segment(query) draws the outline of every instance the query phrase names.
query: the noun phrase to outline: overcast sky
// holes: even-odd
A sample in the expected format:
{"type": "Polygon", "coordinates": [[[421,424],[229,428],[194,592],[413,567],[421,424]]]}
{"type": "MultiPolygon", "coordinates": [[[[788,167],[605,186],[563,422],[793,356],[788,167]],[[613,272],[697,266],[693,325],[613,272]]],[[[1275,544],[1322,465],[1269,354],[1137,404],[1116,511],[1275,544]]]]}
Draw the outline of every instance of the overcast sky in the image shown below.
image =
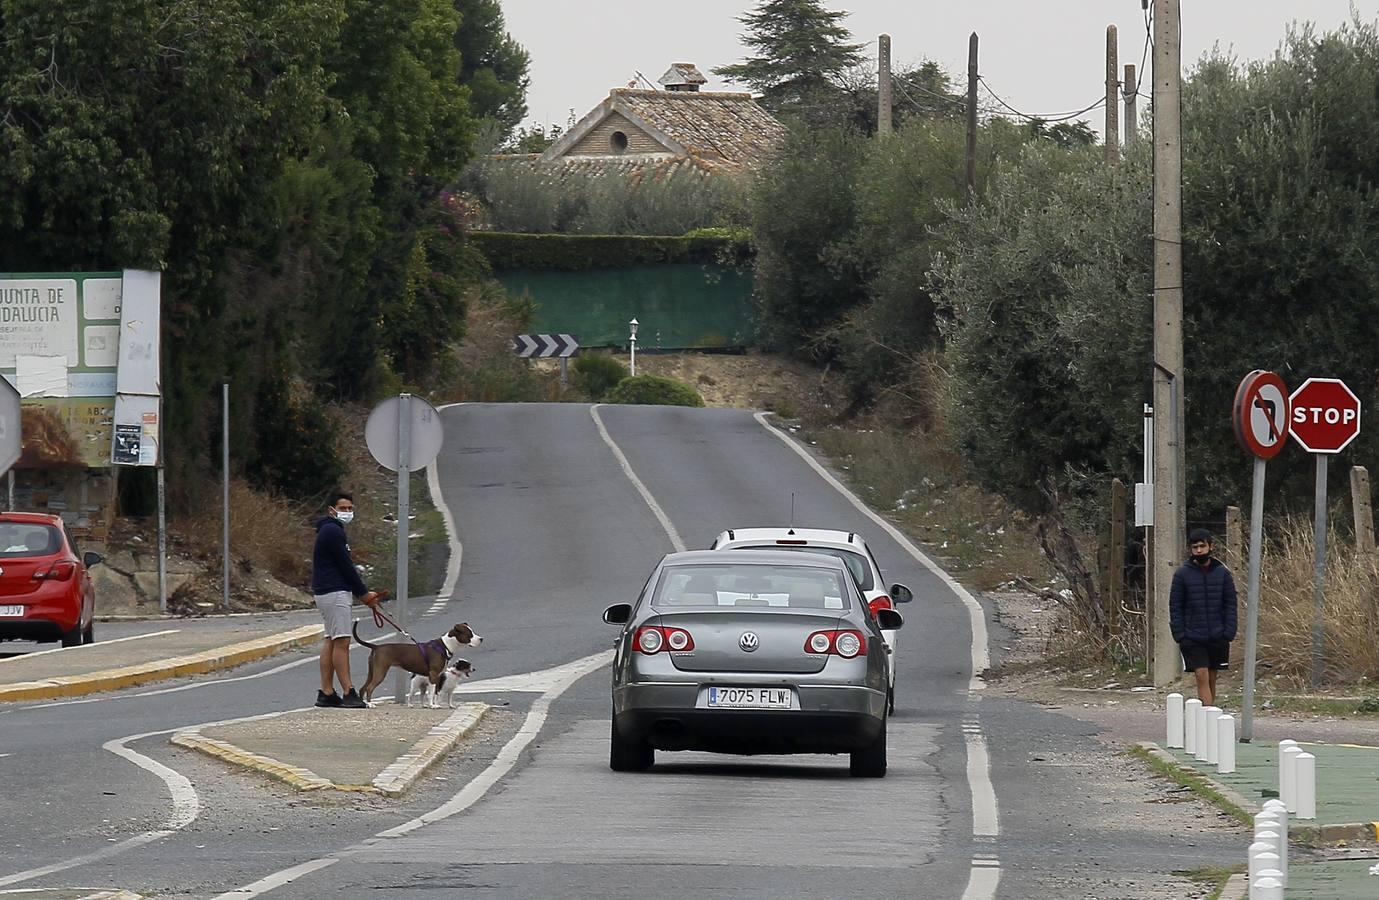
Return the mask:
{"type": "MultiPolygon", "coordinates": [[[[1083,109],[1104,93],[1105,29],[1109,23],[1118,26],[1120,63],[1140,63],[1146,38],[1140,0],[909,0],[828,0],[829,8],[850,11],[846,24],[874,61],[876,35],[890,33],[896,68],[931,58],[965,80],[968,35],[975,30],[980,36],[980,70],[988,84],[1017,109],[1034,115],[1083,109]]],[[[595,4],[558,0],[502,0],[509,32],[532,53],[529,122],[564,124],[572,107],[577,119],[606,97],[610,87],[624,86],[640,72],[654,83],[673,61],[696,62],[710,79],[709,90],[735,89],[710,73],[709,69],[738,61],[745,55],[738,16],[756,6],[752,0],[683,0],[677,3],[651,0],[596,0],[595,4]]],[[[1267,58],[1276,51],[1290,21],[1306,20],[1328,31],[1349,20],[1352,5],[1367,23],[1379,18],[1378,0],[1182,0],[1184,65],[1189,67],[1216,43],[1243,59],[1267,58]]],[[[1086,117],[1099,132],[1102,114],[1098,111],[1086,117]]]]}

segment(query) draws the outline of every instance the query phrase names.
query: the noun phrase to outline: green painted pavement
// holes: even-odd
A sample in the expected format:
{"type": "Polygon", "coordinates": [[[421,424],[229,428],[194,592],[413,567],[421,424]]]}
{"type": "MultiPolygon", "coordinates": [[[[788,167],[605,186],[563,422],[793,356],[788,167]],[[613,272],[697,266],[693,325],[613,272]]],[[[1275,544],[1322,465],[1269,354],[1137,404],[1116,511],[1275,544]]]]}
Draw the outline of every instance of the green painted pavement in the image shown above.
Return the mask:
{"type": "Polygon", "coordinates": [[[1352,900],[1379,896],[1379,876],[1368,875],[1369,868],[1379,860],[1345,860],[1303,865],[1290,865],[1289,880],[1284,896],[1290,900],[1352,900]]]}
{"type": "MultiPolygon", "coordinates": [[[[1363,747],[1314,743],[1299,743],[1302,748],[1316,757],[1317,791],[1317,819],[1300,824],[1318,825],[1379,822],[1379,747],[1363,747]]],[[[1259,806],[1269,797],[1262,792],[1278,790],[1277,742],[1237,744],[1236,773],[1217,774],[1216,766],[1201,762],[1179,749],[1170,751],[1178,760],[1195,768],[1212,779],[1231,787],[1259,806]]],[[[1375,896],[1379,898],[1379,878],[1375,878],[1375,896]]]]}

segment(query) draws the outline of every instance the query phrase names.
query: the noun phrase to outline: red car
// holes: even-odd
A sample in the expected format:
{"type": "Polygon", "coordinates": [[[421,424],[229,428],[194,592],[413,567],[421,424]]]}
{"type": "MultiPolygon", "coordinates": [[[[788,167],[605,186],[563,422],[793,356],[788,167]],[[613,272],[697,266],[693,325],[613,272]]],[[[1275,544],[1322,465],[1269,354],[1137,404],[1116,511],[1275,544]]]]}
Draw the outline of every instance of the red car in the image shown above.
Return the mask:
{"type": "Polygon", "coordinates": [[[91,552],[79,557],[58,515],[8,512],[0,514],[0,640],[23,640],[39,642],[61,641],[64,647],[93,642],[94,591],[88,568],[101,562],[101,555],[91,552]]]}

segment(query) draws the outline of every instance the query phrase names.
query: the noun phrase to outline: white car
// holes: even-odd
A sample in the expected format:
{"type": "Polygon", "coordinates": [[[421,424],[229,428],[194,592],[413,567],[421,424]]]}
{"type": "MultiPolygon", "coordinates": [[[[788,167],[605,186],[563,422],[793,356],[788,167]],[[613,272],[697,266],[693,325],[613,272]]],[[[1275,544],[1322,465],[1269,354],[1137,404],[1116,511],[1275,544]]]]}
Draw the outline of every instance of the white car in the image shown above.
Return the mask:
{"type": "MultiPolygon", "coordinates": [[[[838,557],[846,564],[867,602],[873,617],[878,609],[894,609],[895,604],[909,602],[914,598],[911,590],[903,584],[893,584],[887,590],[881,571],[865,541],[857,533],[838,530],[788,527],[760,527],[724,530],[712,543],[710,550],[764,549],[818,553],[838,557]]],[[[890,711],[894,712],[894,690],[896,666],[896,630],[883,629],[882,633],[887,647],[889,664],[888,685],[888,702],[890,711]]]]}

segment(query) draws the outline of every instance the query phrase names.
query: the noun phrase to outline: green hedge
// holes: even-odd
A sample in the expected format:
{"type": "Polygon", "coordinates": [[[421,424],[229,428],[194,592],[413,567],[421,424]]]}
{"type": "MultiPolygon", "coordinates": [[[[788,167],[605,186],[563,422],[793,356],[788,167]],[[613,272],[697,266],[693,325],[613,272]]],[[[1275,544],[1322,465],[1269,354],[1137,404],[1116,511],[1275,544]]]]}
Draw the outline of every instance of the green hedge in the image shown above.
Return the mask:
{"type": "Polygon", "coordinates": [[[609,403],[621,404],[664,405],[695,407],[704,407],[704,401],[697,391],[688,385],[670,378],[652,375],[644,375],[624,378],[606,398],[609,403]]]}
{"type": "Polygon", "coordinates": [[[495,271],[522,270],[547,270],[580,271],[597,268],[621,268],[640,265],[667,263],[704,263],[743,262],[751,253],[744,234],[733,232],[719,234],[670,237],[506,233],[502,232],[473,232],[468,237],[485,256],[495,271]]]}

